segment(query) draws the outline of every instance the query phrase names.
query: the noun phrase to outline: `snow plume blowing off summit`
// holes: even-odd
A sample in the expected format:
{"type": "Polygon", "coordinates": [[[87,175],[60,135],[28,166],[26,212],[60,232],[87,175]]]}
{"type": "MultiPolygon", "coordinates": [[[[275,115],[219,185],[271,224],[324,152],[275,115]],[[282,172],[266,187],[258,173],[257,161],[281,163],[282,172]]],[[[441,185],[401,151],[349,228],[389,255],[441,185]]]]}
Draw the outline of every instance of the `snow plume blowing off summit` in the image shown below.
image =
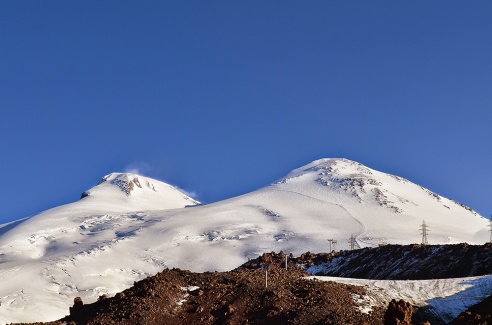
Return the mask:
{"type": "Polygon", "coordinates": [[[103,177],[100,182],[96,186],[82,194],[81,198],[90,197],[98,198],[106,200],[110,198],[116,200],[123,200],[139,209],[164,209],[181,208],[185,206],[199,204],[199,202],[193,199],[183,191],[168,184],[132,173],[112,173],[103,177]],[[126,196],[122,195],[123,192],[126,196]]]}
{"type": "Polygon", "coordinates": [[[265,252],[281,250],[298,254],[305,252],[327,252],[329,238],[338,241],[337,249],[350,249],[348,239],[353,236],[355,248],[376,246],[380,244],[408,244],[420,242],[419,226],[424,219],[429,228],[428,240],[430,244],[460,243],[482,244],[489,240],[488,221],[471,209],[434,193],[403,178],[376,171],[353,161],[342,159],[321,159],[293,171],[281,179],[256,191],[212,204],[202,205],[171,185],[132,173],[113,173],[104,177],[99,184],[83,193],[81,200],[43,212],[12,227],[0,236],[0,322],[55,320],[65,315],[74,297],[79,296],[87,303],[94,301],[102,294],[112,295],[132,285],[134,281],[156,273],[166,267],[177,267],[194,271],[230,270],[265,252]]]}

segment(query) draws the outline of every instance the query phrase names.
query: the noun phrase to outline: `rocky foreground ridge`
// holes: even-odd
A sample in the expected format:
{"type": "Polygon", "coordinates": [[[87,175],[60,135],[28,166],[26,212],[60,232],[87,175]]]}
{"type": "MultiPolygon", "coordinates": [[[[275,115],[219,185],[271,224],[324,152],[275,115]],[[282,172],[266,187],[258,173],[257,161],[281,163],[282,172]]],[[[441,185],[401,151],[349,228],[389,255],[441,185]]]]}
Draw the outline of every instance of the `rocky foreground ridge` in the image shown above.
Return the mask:
{"type": "Polygon", "coordinates": [[[131,288],[119,293],[113,298],[102,297],[99,301],[89,305],[76,301],[70,312],[70,316],[52,324],[133,324],[311,324],[381,324],[384,310],[379,310],[370,315],[357,310],[352,296],[364,294],[364,288],[329,282],[303,280],[304,272],[295,270],[287,271],[280,269],[269,270],[267,288],[265,284],[265,271],[244,269],[227,272],[214,272],[196,273],[175,269],[167,269],[154,276],[138,282],[131,288]]]}
{"type": "MultiPolygon", "coordinates": [[[[69,315],[59,321],[46,324],[212,324],[398,324],[402,325],[421,324],[444,324],[440,321],[429,318],[405,301],[391,301],[388,306],[373,309],[368,313],[360,309],[356,301],[365,294],[365,287],[329,282],[306,280],[307,270],[322,266],[326,270],[336,270],[340,274],[379,279],[385,278],[400,279],[404,278],[425,279],[431,275],[444,278],[482,275],[492,273],[492,244],[476,245],[459,244],[455,245],[428,246],[414,245],[400,246],[392,245],[376,248],[325,254],[305,253],[298,257],[287,256],[287,271],[285,267],[286,255],[282,252],[267,253],[249,261],[234,271],[197,273],[176,269],[166,269],[156,275],[135,283],[132,287],[111,297],[103,295],[96,303],[85,305],[80,299],[76,299],[69,315]],[[378,272],[373,271],[376,264],[380,265],[378,272]],[[337,266],[330,268],[330,262],[337,266]]],[[[460,315],[452,324],[491,324],[492,310],[490,297],[460,315]]]]}
{"type": "MultiPolygon", "coordinates": [[[[350,251],[315,254],[308,252],[296,257],[292,256],[287,259],[290,264],[306,270],[309,274],[340,277],[367,279],[394,280],[414,280],[454,278],[478,276],[492,274],[492,243],[487,243],[483,245],[470,245],[464,243],[451,245],[388,245],[375,248],[366,248],[350,251]]],[[[286,263],[284,255],[271,253],[245,263],[244,267],[254,268],[262,266],[267,263],[282,266],[286,263]]]]}

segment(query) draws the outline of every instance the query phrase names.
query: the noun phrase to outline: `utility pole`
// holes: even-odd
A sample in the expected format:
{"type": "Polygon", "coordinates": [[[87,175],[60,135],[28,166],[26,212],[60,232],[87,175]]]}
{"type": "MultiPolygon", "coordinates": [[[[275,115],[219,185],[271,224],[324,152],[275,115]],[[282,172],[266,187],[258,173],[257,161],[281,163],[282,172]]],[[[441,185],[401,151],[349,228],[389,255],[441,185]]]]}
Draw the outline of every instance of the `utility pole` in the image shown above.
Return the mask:
{"type": "Polygon", "coordinates": [[[268,270],[265,270],[265,288],[268,288],[268,270]]]}
{"type": "Polygon", "coordinates": [[[289,255],[285,254],[285,269],[288,270],[288,256],[289,255]]]}
{"type": "Polygon", "coordinates": [[[337,250],[336,249],[337,240],[331,239],[327,239],[327,240],[330,244],[330,249],[329,251],[331,254],[332,250],[332,243],[333,245],[333,251],[337,250]]]}
{"type": "Polygon", "coordinates": [[[423,222],[421,225],[420,229],[422,236],[422,245],[427,245],[428,243],[427,236],[428,228],[428,224],[427,226],[424,219],[423,222]]]}
{"type": "Polygon", "coordinates": [[[351,252],[352,251],[354,250],[355,242],[355,238],[352,233],[351,236],[348,242],[350,243],[351,252]]]}
{"type": "Polygon", "coordinates": [[[265,287],[267,290],[268,286],[268,274],[269,264],[265,264],[263,267],[263,268],[265,271],[265,287]]]}

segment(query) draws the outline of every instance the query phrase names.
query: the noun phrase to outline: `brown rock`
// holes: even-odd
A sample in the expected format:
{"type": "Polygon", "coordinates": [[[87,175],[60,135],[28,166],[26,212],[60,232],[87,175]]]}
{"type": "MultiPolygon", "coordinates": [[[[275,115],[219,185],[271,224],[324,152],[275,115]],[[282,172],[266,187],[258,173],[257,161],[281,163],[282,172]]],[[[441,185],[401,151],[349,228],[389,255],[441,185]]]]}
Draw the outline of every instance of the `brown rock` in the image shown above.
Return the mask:
{"type": "Polygon", "coordinates": [[[69,308],[69,312],[71,316],[77,316],[80,314],[84,304],[81,297],[78,297],[74,298],[74,306],[69,308]]]}
{"type": "Polygon", "coordinates": [[[408,302],[401,300],[397,302],[394,298],[389,304],[384,317],[384,325],[411,325],[411,319],[413,311],[412,306],[408,302]]]}
{"type": "Polygon", "coordinates": [[[107,299],[108,298],[107,294],[104,294],[98,297],[98,301],[107,299]]]}

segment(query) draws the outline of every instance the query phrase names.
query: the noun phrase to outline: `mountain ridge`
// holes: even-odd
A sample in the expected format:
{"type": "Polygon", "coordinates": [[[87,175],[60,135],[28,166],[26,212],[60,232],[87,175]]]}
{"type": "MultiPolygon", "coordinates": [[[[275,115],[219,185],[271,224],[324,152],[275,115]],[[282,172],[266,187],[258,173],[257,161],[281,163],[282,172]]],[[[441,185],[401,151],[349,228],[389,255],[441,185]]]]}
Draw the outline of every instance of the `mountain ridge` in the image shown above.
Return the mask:
{"type": "Polygon", "coordinates": [[[328,250],[328,239],[337,240],[337,250],[350,248],[349,238],[354,237],[354,247],[373,247],[382,244],[408,244],[420,242],[419,226],[424,218],[430,228],[428,237],[430,245],[465,242],[481,245],[489,239],[488,220],[440,196],[431,195],[419,186],[397,176],[382,173],[346,159],[322,159],[296,169],[279,180],[255,191],[225,200],[203,205],[169,185],[140,175],[116,173],[108,174],[105,180],[87,191],[87,196],[76,202],[48,210],[11,227],[0,238],[0,322],[50,320],[60,318],[67,309],[71,297],[80,296],[87,302],[95,301],[102,294],[114,294],[128,287],[135,281],[156,273],[169,266],[201,272],[230,270],[265,252],[281,250],[298,254],[308,251],[323,252],[328,250]],[[196,204],[193,208],[185,208],[189,203],[196,204]]]}

